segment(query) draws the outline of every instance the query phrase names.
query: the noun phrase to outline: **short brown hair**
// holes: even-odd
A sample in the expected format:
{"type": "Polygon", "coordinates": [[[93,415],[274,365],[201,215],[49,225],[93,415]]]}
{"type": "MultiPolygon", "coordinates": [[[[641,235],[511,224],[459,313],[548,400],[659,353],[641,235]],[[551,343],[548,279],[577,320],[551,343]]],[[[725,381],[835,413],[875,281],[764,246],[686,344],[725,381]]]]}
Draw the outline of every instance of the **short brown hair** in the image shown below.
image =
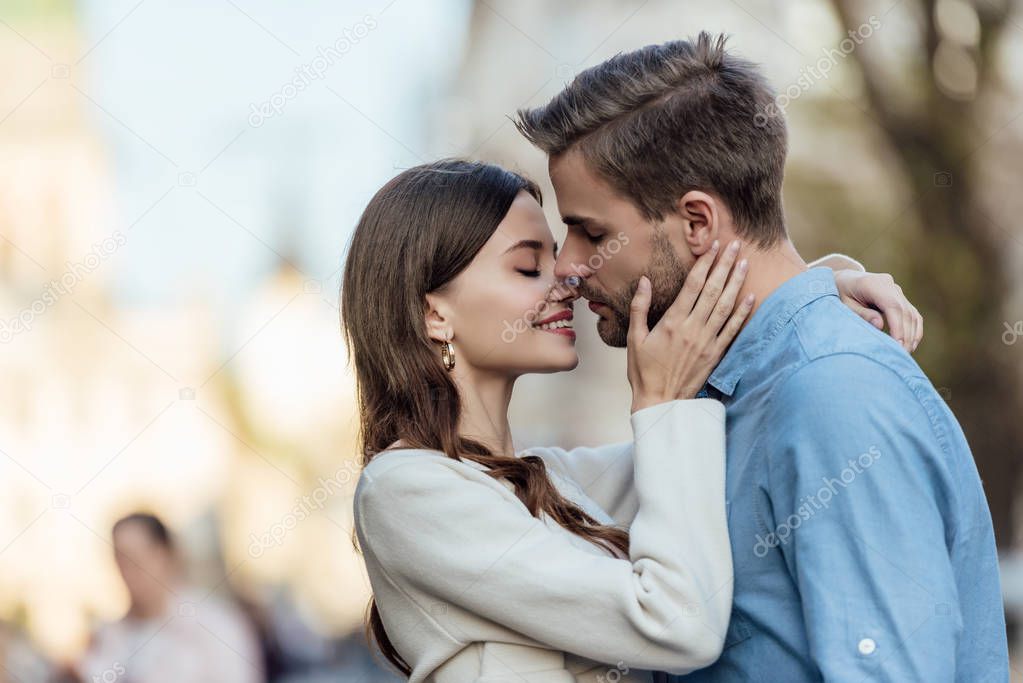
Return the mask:
{"type": "Polygon", "coordinates": [[[785,120],[773,105],[774,93],[755,64],[725,51],[726,37],[701,32],[694,41],[673,41],[621,54],[582,72],[545,106],[518,112],[517,128],[535,145],[553,157],[577,145],[591,167],[614,188],[633,201],[649,220],[659,220],[675,210],[678,199],[692,189],[714,192],[730,207],[739,235],[767,248],[786,236],[781,197],[787,142],[785,120]]]}

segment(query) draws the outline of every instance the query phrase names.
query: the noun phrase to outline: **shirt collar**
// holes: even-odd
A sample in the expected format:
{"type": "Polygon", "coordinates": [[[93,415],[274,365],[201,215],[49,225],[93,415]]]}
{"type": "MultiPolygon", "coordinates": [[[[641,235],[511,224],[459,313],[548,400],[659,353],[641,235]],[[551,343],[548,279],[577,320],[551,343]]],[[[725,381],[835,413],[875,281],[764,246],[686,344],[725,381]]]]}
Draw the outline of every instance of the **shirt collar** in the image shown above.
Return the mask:
{"type": "Polygon", "coordinates": [[[833,270],[822,266],[810,269],[784,282],[763,301],[734,340],[726,354],[710,376],[707,383],[725,395],[732,396],[736,386],[749,366],[760,357],[770,342],[801,308],[818,299],[827,296],[838,296],[833,270]]]}

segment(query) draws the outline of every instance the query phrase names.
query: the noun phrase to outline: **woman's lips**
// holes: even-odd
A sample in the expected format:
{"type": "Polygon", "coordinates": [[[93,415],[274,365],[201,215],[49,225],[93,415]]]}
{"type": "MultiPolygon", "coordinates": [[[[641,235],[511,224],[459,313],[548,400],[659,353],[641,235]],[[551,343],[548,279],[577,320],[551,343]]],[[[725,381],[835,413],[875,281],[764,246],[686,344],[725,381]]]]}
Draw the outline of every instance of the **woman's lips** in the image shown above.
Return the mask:
{"type": "Polygon", "coordinates": [[[572,340],[576,339],[576,334],[572,328],[573,313],[571,309],[564,309],[548,317],[544,320],[533,324],[534,328],[545,332],[549,332],[565,336],[572,340]],[[557,323],[565,323],[567,324],[561,325],[557,323]]]}
{"type": "Polygon", "coordinates": [[[540,331],[553,333],[562,335],[574,340],[576,338],[576,334],[572,328],[554,328],[546,329],[538,328],[540,331]]]}

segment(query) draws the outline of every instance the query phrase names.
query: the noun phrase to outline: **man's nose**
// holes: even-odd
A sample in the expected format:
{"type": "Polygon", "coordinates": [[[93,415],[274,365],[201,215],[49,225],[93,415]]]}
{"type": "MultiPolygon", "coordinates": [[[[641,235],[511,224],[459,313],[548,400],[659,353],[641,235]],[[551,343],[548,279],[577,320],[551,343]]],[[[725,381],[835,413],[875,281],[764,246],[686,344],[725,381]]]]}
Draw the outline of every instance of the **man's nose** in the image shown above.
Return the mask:
{"type": "Polygon", "coordinates": [[[572,287],[577,287],[581,282],[592,274],[592,270],[583,262],[572,257],[571,250],[566,248],[560,253],[559,253],[555,262],[554,273],[559,282],[568,282],[569,278],[576,278],[577,280],[572,287]]]}
{"type": "Polygon", "coordinates": [[[578,287],[582,279],[575,275],[571,275],[565,279],[558,278],[548,293],[547,300],[552,303],[570,303],[579,298],[578,287]]]}

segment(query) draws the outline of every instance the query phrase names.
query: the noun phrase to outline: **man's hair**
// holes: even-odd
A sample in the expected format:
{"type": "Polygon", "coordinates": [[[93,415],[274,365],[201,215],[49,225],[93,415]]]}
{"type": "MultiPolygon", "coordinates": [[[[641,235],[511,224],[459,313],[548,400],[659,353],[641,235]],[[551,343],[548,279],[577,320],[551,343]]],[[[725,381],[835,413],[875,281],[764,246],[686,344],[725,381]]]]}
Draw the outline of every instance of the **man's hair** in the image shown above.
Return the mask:
{"type": "Polygon", "coordinates": [[[673,41],[621,54],[582,72],[545,106],[519,111],[516,126],[525,137],[552,157],[578,146],[590,168],[640,209],[648,220],[660,220],[677,209],[677,201],[689,190],[703,190],[722,198],[732,213],[738,234],[767,248],[786,236],[781,196],[787,140],[784,118],[773,102],[775,95],[755,64],[725,51],[726,37],[701,32],[695,41],[673,41]]]}

